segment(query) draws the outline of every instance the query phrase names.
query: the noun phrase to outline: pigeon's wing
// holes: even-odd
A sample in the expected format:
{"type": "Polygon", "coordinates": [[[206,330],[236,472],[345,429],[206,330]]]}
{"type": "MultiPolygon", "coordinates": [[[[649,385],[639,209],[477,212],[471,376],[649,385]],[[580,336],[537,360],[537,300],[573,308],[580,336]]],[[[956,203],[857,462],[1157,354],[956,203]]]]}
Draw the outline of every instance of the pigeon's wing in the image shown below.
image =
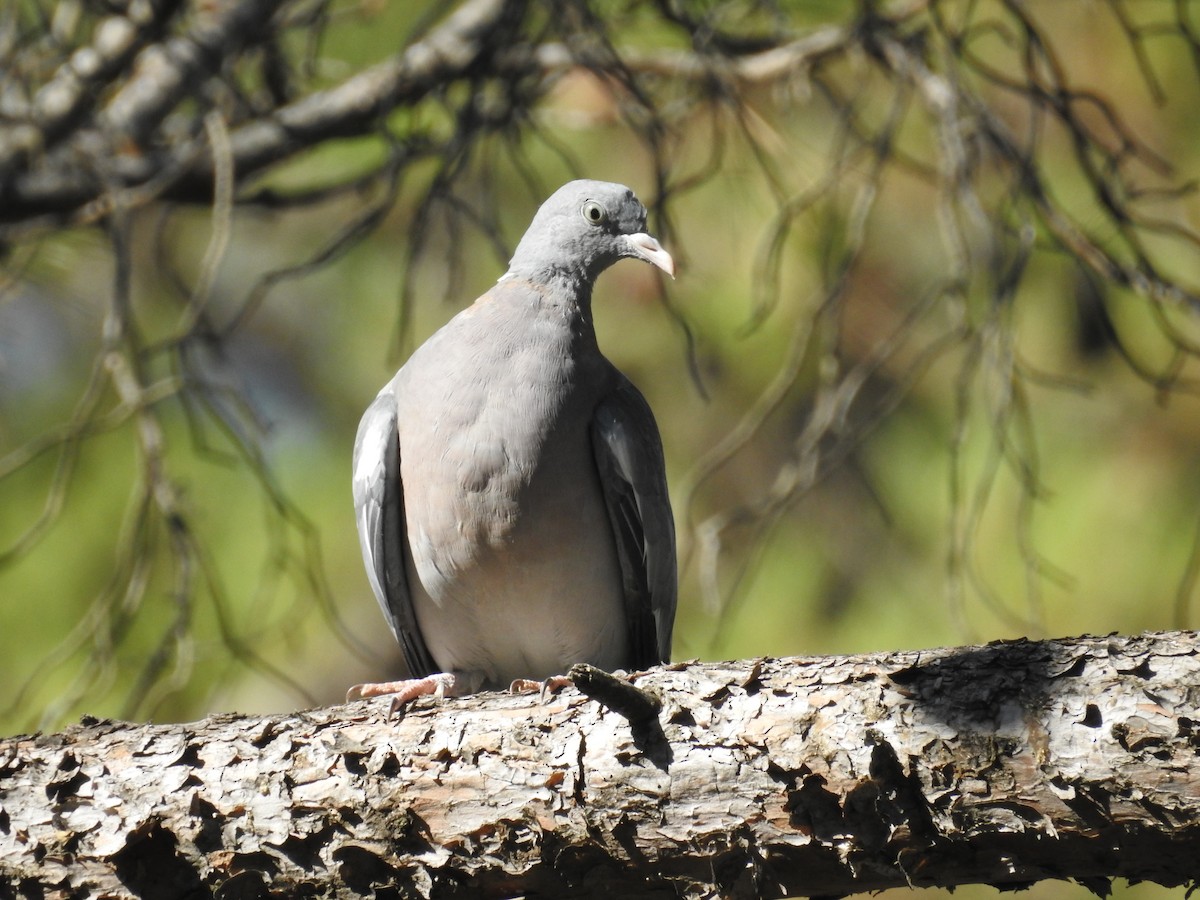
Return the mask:
{"type": "Polygon", "coordinates": [[[667,491],[663,453],[658,429],[649,406],[637,388],[623,376],[619,375],[617,388],[596,407],[591,428],[594,454],[620,563],[633,666],[643,668],[668,661],[677,599],[677,574],[674,524],[667,491]]]}
{"type": "Polygon", "coordinates": [[[370,583],[391,629],[400,644],[412,677],[422,677],[440,671],[432,659],[419,629],[408,583],[405,564],[407,538],[405,524],[403,490],[399,466],[400,452],[395,400],[389,385],[374,400],[361,419],[354,446],[352,487],[360,543],[370,583]]]}

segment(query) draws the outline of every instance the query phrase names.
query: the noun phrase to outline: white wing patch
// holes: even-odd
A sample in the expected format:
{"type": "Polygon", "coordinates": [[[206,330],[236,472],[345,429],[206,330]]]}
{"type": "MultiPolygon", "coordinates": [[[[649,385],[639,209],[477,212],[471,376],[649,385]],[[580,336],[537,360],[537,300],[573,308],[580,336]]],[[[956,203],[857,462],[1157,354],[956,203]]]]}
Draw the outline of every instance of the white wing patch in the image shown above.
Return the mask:
{"type": "Polygon", "coordinates": [[[389,434],[391,430],[391,419],[381,418],[368,423],[367,429],[360,444],[358,456],[355,460],[354,480],[359,483],[367,483],[380,475],[388,439],[395,440],[395,437],[389,434]]]}

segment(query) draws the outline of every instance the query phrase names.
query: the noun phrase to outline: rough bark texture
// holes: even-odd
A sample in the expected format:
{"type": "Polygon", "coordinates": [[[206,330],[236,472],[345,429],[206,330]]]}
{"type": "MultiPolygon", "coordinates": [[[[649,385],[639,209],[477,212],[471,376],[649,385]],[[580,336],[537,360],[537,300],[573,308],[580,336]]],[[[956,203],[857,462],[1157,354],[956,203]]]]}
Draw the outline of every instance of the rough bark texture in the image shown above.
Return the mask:
{"type": "Polygon", "coordinates": [[[536,696],[491,694],[412,708],[400,721],[385,721],[387,702],[371,701],[283,716],[217,716],[195,724],[143,726],[90,720],[59,734],[16,737],[0,742],[0,896],[157,897],[508,897],[778,896],[844,893],[900,885],[1013,884],[1070,877],[1102,890],[1112,875],[1175,885],[1195,880],[1200,869],[1200,660],[1193,632],[983,646],[845,658],[766,660],[678,666],[637,676],[636,684],[664,701],[659,715],[636,723],[570,688],[542,703],[536,696]]]}

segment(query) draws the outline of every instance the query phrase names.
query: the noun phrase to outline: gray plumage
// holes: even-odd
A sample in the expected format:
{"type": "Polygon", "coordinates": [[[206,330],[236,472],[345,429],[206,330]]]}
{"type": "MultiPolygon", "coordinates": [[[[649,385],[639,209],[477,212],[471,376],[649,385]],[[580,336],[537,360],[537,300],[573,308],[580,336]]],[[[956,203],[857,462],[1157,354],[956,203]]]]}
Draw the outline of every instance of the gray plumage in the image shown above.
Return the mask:
{"type": "Polygon", "coordinates": [[[675,539],[658,431],[651,410],[638,390],[599,352],[592,320],[591,293],[595,277],[620,258],[643,258],[673,275],[673,260],[645,230],[645,208],[624,185],[576,180],[559,189],[539,209],[499,282],[423,344],[378,395],[361,420],[354,451],[353,489],[360,539],[370,582],[414,677],[451,672],[454,693],[506,686],[515,679],[542,679],[565,672],[576,661],[607,668],[642,668],[668,660],[676,601],[675,539]]]}

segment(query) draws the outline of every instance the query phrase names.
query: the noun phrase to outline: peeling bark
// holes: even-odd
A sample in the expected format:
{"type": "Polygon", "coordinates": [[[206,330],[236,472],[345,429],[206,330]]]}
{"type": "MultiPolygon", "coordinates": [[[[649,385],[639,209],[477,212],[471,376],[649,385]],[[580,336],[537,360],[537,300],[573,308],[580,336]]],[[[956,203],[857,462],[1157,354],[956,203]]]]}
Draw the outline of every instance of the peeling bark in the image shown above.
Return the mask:
{"type": "Polygon", "coordinates": [[[280,716],[223,715],[186,725],[140,725],[91,719],[58,734],[0,740],[0,896],[63,897],[590,897],[771,897],[855,892],[908,884],[948,886],[976,882],[1013,886],[1049,878],[1072,878],[1102,892],[1112,876],[1176,885],[1195,881],[1200,867],[1200,664],[1195,633],[1180,632],[828,658],[681,665],[637,675],[635,684],[663,700],[660,714],[635,723],[570,688],[551,698],[492,694],[415,706],[399,721],[385,722],[386,699],[280,716]]]}

